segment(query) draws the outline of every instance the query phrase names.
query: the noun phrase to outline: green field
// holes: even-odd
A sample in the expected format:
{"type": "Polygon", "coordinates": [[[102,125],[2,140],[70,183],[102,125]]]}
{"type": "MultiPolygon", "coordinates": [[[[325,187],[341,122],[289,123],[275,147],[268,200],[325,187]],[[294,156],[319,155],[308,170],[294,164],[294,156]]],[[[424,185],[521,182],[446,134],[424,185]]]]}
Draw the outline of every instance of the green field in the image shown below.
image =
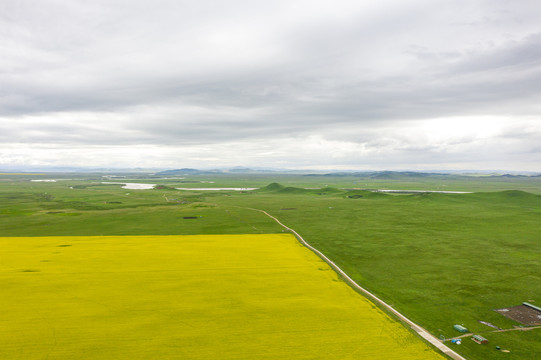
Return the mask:
{"type": "Polygon", "coordinates": [[[0,238],[2,257],[0,274],[3,290],[0,302],[3,312],[0,330],[0,359],[328,359],[388,359],[390,355],[396,360],[435,360],[444,358],[341,281],[331,268],[289,234],[268,235],[132,236],[120,237],[38,237],[0,238]]]}
{"type": "Polygon", "coordinates": [[[455,177],[390,175],[383,179],[345,176],[259,175],[210,175],[206,174],[174,179],[139,178],[129,181],[157,183],[170,187],[261,187],[275,180],[283,184],[247,192],[155,190],[126,190],[117,185],[102,185],[100,176],[85,175],[54,183],[29,182],[30,176],[5,176],[0,183],[0,233],[4,236],[143,235],[281,233],[283,229],[263,214],[250,209],[264,209],[295,230],[339,265],[358,282],[437,336],[451,337],[460,335],[453,330],[453,324],[461,324],[489,339],[490,344],[481,346],[467,339],[453,349],[472,360],[499,359],[541,359],[541,329],[497,333],[479,321],[486,321],[505,329],[520,325],[496,313],[493,309],[517,305],[525,301],[539,305],[541,301],[541,196],[541,177],[455,177]],[[359,187],[422,190],[477,191],[472,194],[434,194],[392,195],[351,189],[359,187]],[[507,354],[495,350],[495,345],[511,351],[507,354]],[[307,190],[302,187],[320,188],[307,190]]]}

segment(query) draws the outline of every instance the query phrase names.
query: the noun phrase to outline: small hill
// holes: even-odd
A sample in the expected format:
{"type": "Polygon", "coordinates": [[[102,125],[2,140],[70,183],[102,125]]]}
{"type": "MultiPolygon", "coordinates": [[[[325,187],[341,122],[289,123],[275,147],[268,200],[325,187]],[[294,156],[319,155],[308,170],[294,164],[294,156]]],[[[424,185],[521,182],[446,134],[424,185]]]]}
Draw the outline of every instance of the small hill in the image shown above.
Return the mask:
{"type": "Polygon", "coordinates": [[[259,192],[275,192],[284,189],[284,186],[278,183],[272,183],[268,185],[257,190],[259,192]]]}
{"type": "Polygon", "coordinates": [[[278,183],[272,183],[255,191],[262,192],[270,192],[278,194],[303,194],[326,195],[342,193],[344,192],[339,189],[331,187],[327,187],[314,189],[310,189],[295,187],[286,187],[278,183]]]}
{"type": "Polygon", "coordinates": [[[509,204],[514,204],[524,206],[528,205],[530,206],[541,207],[541,195],[538,195],[523,191],[519,190],[504,190],[506,191],[490,192],[481,192],[469,194],[464,194],[470,198],[476,198],[480,200],[487,201],[496,201],[502,204],[506,203],[509,204]]]}
{"type": "Polygon", "coordinates": [[[512,200],[536,201],[541,201],[541,197],[540,195],[536,195],[531,193],[519,190],[505,190],[507,191],[503,191],[495,193],[495,195],[500,197],[500,198],[512,200]]]}

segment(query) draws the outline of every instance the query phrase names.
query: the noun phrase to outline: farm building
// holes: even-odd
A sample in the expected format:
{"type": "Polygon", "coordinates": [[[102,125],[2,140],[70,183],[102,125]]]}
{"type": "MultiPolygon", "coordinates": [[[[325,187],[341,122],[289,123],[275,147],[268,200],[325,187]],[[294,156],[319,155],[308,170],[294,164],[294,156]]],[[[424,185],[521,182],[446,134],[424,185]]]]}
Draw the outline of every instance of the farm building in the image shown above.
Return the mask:
{"type": "Polygon", "coordinates": [[[488,343],[488,340],[485,338],[479,335],[473,335],[472,338],[472,340],[479,344],[484,344],[488,343]]]}
{"type": "Polygon", "coordinates": [[[524,305],[541,313],[541,308],[533,305],[527,302],[523,302],[523,306],[524,305]]]}
{"type": "Polygon", "coordinates": [[[468,329],[458,324],[453,326],[455,330],[460,331],[458,332],[464,333],[468,332],[468,329]]]}

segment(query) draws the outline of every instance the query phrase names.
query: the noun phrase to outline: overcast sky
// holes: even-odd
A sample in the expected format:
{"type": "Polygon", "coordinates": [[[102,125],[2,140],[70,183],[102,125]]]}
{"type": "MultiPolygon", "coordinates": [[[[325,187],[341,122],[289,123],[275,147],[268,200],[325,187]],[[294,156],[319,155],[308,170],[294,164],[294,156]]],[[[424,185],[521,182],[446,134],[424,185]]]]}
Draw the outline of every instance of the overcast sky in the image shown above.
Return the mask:
{"type": "Polygon", "coordinates": [[[493,169],[541,171],[541,3],[537,0],[227,0],[0,0],[0,167],[31,165],[42,166],[153,167],[161,168],[245,166],[309,169],[493,169]]]}

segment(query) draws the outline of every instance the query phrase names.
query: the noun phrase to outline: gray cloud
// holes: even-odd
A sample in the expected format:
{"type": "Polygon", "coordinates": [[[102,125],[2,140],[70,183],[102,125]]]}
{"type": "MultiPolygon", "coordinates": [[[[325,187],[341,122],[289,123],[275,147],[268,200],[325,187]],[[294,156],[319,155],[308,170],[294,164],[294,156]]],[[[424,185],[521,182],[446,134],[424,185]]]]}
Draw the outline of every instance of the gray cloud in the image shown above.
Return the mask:
{"type": "MultiPolygon", "coordinates": [[[[261,150],[261,157],[250,161],[323,166],[312,154],[319,143],[324,154],[332,148],[342,151],[324,159],[329,166],[365,164],[369,155],[395,167],[399,165],[383,159],[388,155],[410,164],[427,161],[457,164],[462,156],[449,157],[444,154],[486,148],[518,135],[503,132],[481,140],[462,119],[485,124],[487,116],[528,129],[527,142],[520,147],[513,141],[506,142],[505,152],[531,154],[531,167],[536,167],[538,148],[532,140],[541,135],[540,123],[541,107],[541,22],[536,1],[523,1],[520,6],[507,1],[382,1],[376,5],[353,1],[199,1],[137,1],[50,1],[35,3],[4,1],[0,22],[0,132],[0,142],[19,146],[82,147],[101,153],[107,147],[143,145],[165,164],[170,164],[167,153],[188,152],[194,157],[202,148],[220,150],[231,164],[249,165],[242,152],[224,152],[222,146],[242,143],[245,150],[277,139],[282,155],[275,158],[261,150]],[[444,118],[457,119],[463,135],[433,136],[424,129],[444,118]],[[284,161],[290,149],[303,143],[312,150],[284,161]]],[[[3,162],[25,158],[5,153],[3,162]]]]}

